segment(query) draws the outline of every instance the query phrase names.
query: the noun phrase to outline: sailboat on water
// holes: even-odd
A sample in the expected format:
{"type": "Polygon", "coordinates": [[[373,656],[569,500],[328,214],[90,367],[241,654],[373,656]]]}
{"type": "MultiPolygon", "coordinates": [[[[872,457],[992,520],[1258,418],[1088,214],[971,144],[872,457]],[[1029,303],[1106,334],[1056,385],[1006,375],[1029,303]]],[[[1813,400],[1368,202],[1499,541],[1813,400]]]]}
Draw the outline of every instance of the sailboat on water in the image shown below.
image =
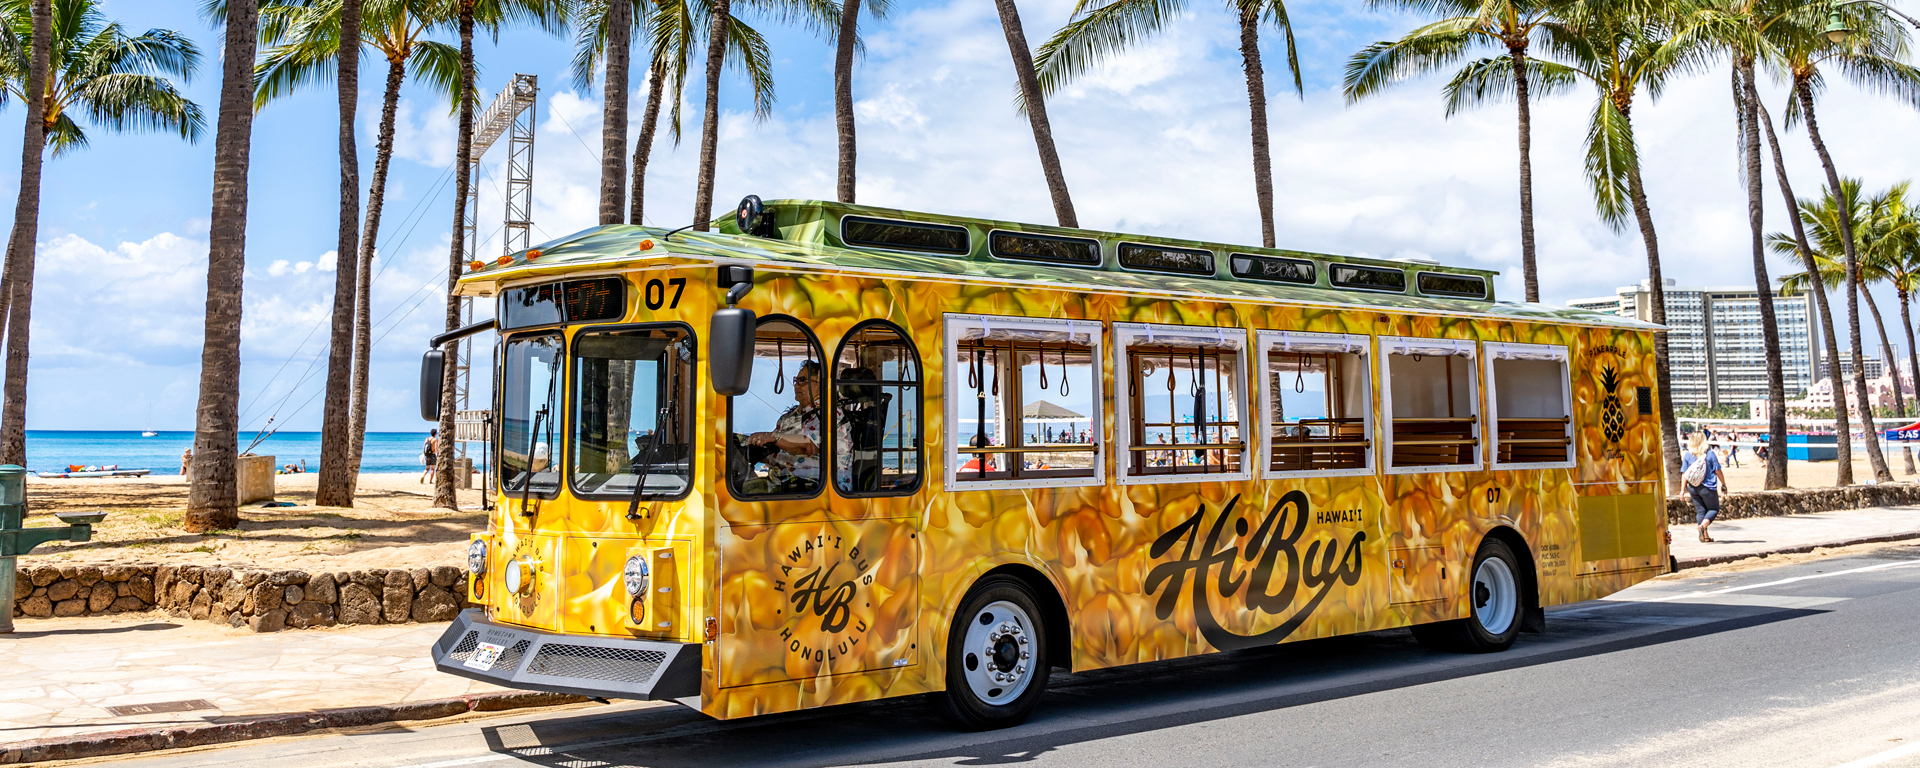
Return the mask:
{"type": "MultiPolygon", "coordinates": [[[[155,437],[159,434],[156,430],[146,429],[141,432],[141,437],[155,437]]],[[[151,413],[151,406],[149,406],[149,415],[148,422],[150,425],[152,420],[151,413]]]]}

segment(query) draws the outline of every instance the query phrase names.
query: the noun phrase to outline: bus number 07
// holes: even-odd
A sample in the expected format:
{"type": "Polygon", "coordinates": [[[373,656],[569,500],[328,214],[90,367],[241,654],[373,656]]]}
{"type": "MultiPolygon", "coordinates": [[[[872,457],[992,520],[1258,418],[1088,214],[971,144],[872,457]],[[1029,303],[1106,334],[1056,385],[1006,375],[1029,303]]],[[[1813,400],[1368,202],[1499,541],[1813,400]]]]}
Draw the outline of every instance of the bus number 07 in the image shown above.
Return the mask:
{"type": "Polygon", "coordinates": [[[644,297],[647,308],[651,310],[660,310],[664,304],[669,309],[676,308],[684,292],[686,282],[686,278],[673,278],[665,281],[654,279],[648,281],[644,288],[644,297]],[[669,285],[674,289],[670,303],[667,299],[666,292],[669,285]]]}

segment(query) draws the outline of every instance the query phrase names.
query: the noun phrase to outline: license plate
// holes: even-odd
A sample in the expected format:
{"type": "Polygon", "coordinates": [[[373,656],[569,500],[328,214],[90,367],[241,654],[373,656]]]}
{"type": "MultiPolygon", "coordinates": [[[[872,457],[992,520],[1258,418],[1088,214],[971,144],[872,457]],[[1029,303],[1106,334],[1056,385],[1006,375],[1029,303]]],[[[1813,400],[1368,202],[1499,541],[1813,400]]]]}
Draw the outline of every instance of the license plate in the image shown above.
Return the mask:
{"type": "Polygon", "coordinates": [[[463,662],[464,666],[483,671],[489,671],[499,658],[506,648],[502,645],[489,643],[479,643],[472,657],[463,662]]]}

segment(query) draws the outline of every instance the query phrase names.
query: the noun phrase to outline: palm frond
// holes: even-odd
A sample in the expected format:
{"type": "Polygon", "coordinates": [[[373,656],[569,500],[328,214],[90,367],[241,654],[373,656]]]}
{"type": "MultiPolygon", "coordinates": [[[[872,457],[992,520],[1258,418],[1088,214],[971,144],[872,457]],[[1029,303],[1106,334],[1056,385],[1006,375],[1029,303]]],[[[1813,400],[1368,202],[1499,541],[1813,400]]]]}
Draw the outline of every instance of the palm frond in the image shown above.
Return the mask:
{"type": "MultiPolygon", "coordinates": [[[[1089,72],[1107,58],[1117,54],[1134,42],[1160,30],[1184,9],[1186,0],[1081,0],[1072,19],[1039,48],[1034,63],[1042,95],[1050,95],[1076,78],[1089,72]]],[[[1020,112],[1025,113],[1025,103],[1016,103],[1020,112]]]]}
{"type": "Polygon", "coordinates": [[[1621,112],[1610,98],[1597,98],[1586,139],[1585,174],[1594,195],[1597,210],[1602,220],[1617,231],[1624,229],[1631,211],[1629,176],[1638,165],[1637,149],[1628,115],[1621,112]]]}
{"type": "MultiPolygon", "coordinates": [[[[1517,84],[1513,76],[1513,61],[1511,56],[1496,56],[1469,62],[1443,88],[1448,118],[1464,109],[1498,101],[1504,101],[1517,97],[1517,84]]],[[[1540,59],[1526,58],[1530,98],[1539,98],[1560,94],[1577,83],[1577,76],[1570,67],[1540,59]]]]}
{"type": "Polygon", "coordinates": [[[1422,27],[1397,40],[1376,42],[1355,53],[1346,64],[1343,89],[1347,103],[1351,104],[1380,92],[1390,85],[1420,76],[1448,66],[1464,57],[1474,43],[1470,33],[1464,28],[1472,19],[1450,19],[1422,27]]]}
{"type": "Polygon", "coordinates": [[[741,70],[752,83],[756,119],[764,121],[770,117],[775,98],[773,77],[772,54],[765,38],[756,30],[738,18],[729,16],[726,63],[741,70]]]}
{"type": "Polygon", "coordinates": [[[460,86],[460,54],[457,46],[435,41],[421,41],[416,44],[408,62],[409,70],[417,82],[434,93],[452,100],[460,86]]]}

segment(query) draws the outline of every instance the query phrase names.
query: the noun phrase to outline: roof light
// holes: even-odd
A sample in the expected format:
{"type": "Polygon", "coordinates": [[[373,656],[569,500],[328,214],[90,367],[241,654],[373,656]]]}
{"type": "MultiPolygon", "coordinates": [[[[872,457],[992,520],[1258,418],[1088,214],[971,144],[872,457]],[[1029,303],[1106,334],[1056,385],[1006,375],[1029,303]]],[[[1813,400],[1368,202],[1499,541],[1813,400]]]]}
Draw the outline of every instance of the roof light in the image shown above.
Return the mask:
{"type": "Polygon", "coordinates": [[[513,257],[510,255],[502,255],[496,259],[496,263],[500,265],[507,265],[513,262],[513,257]]]}
{"type": "Polygon", "coordinates": [[[649,239],[641,240],[638,246],[640,251],[648,251],[655,247],[655,243],[649,239]]]}

